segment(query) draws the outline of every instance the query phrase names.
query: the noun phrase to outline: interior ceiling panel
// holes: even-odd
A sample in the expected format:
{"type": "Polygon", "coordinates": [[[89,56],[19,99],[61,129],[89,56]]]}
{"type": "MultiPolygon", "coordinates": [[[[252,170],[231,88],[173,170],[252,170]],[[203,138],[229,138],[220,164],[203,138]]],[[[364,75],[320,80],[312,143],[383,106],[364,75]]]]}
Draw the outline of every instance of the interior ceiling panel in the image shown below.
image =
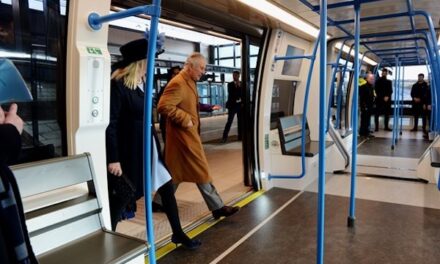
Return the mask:
{"type": "MultiPolygon", "coordinates": [[[[262,13],[241,3],[237,0],[163,0],[163,15],[168,18],[172,18],[178,21],[190,23],[197,22],[202,27],[219,32],[222,28],[244,32],[252,32],[247,26],[260,28],[271,27],[283,27],[283,25],[271,16],[262,13]]],[[[389,19],[385,19],[374,21],[362,21],[361,26],[361,34],[365,34],[412,30],[411,20],[408,16],[389,19]]],[[[361,11],[361,17],[368,17],[408,12],[407,0],[379,0],[362,4],[361,11]]],[[[299,17],[318,28],[320,19],[319,14],[311,10],[309,6],[304,4],[299,0],[268,0],[289,12],[299,17]]],[[[412,0],[414,10],[424,10],[432,15],[434,26],[439,28],[440,12],[440,0],[412,0]]],[[[353,20],[354,16],[354,6],[347,6],[328,10],[329,19],[334,21],[353,20]]],[[[398,41],[394,42],[368,45],[370,49],[400,48],[415,46],[415,41],[398,41]]],[[[151,3],[151,0],[112,0],[112,4],[128,7],[151,3]]],[[[422,16],[415,16],[413,20],[416,29],[427,29],[426,19],[422,16]]],[[[348,35],[334,26],[328,26],[328,33],[333,37],[344,37],[348,35]]],[[[341,25],[350,34],[354,33],[353,23],[341,25]]],[[[328,4],[333,4],[345,2],[354,2],[350,0],[328,0],[328,4]]],[[[311,6],[319,6],[319,0],[308,0],[311,6]]],[[[292,32],[304,36],[299,30],[289,28],[292,32]]],[[[366,51],[367,47],[362,47],[360,51],[366,51]]],[[[420,40],[417,45],[424,45],[420,40]]],[[[384,39],[382,38],[370,38],[374,39],[384,39]]]]}

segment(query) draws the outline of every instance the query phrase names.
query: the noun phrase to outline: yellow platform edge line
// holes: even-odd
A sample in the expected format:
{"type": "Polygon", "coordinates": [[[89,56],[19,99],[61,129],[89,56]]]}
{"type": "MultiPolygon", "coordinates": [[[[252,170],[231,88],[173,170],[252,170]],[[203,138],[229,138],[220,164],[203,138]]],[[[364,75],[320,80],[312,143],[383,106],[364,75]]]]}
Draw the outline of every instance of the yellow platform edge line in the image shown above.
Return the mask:
{"type": "MultiPolygon", "coordinates": [[[[187,233],[188,237],[193,238],[198,235],[202,233],[222,220],[223,219],[218,219],[220,220],[210,221],[200,225],[196,228],[187,233]]],[[[171,252],[177,248],[174,243],[170,242],[156,251],[156,259],[158,260],[171,252]]],[[[233,206],[236,206],[243,207],[251,202],[256,199],[264,193],[264,189],[259,191],[255,192],[250,195],[244,199],[238,202],[233,206]]],[[[148,256],[146,256],[145,259],[145,263],[147,264],[149,263],[148,256]]]]}

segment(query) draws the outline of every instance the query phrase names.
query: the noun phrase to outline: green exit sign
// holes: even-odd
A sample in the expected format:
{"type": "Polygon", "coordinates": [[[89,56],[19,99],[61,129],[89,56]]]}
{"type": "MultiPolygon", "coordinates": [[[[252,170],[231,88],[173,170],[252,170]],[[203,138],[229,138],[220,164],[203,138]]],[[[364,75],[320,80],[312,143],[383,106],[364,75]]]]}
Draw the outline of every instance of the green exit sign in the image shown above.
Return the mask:
{"type": "Polygon", "coordinates": [[[102,52],[100,48],[94,47],[87,47],[87,51],[89,54],[98,55],[102,55],[102,52]]]}

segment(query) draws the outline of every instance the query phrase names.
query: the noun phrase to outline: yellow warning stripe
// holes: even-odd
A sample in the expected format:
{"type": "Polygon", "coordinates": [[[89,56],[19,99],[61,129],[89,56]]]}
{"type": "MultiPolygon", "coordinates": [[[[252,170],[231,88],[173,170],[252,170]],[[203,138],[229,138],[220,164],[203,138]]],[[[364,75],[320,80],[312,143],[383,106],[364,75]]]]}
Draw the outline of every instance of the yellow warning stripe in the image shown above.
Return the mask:
{"type": "MultiPolygon", "coordinates": [[[[220,219],[218,220],[206,222],[200,225],[187,233],[188,237],[193,238],[198,235],[202,233],[222,220],[220,219]]],[[[169,243],[157,250],[156,251],[156,259],[158,260],[171,252],[176,249],[176,245],[174,243],[170,242],[169,243]]],[[[255,192],[248,196],[244,199],[236,203],[235,206],[243,207],[257,198],[263,194],[265,192],[262,190],[255,192]]],[[[149,263],[148,258],[146,255],[145,259],[145,263],[147,264],[149,263]]]]}

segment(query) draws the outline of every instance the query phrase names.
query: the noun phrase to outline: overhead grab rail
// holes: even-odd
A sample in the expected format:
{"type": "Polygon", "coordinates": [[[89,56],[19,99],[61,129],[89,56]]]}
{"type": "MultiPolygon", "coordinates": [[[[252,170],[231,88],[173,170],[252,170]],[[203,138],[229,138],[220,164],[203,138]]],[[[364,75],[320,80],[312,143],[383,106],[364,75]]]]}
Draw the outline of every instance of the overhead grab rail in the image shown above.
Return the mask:
{"type": "Polygon", "coordinates": [[[307,79],[306,88],[303,107],[303,112],[301,122],[302,126],[301,131],[301,173],[298,175],[273,175],[269,174],[267,179],[299,179],[304,177],[306,173],[306,166],[305,162],[306,162],[305,152],[306,138],[305,140],[306,134],[307,115],[308,107],[308,101],[310,89],[312,75],[315,61],[316,57],[317,49],[319,42],[319,35],[315,42],[313,50],[312,55],[308,56],[275,56],[274,59],[276,61],[282,60],[305,59],[310,59],[310,66],[307,79]]]}
{"type": "Polygon", "coordinates": [[[90,27],[95,30],[99,30],[103,23],[112,21],[132,16],[143,14],[151,16],[151,21],[149,35],[145,35],[148,41],[148,50],[146,56],[147,63],[146,68],[146,81],[144,89],[145,93],[144,106],[144,121],[143,125],[144,129],[144,171],[143,169],[144,180],[145,214],[146,220],[147,236],[149,255],[149,264],[156,264],[154,232],[152,216],[151,175],[151,140],[152,136],[151,132],[152,116],[152,97],[154,73],[154,65],[157,41],[158,24],[161,11],[161,0],[153,0],[153,4],[129,9],[108,15],[100,16],[99,14],[93,13],[89,15],[88,22],[90,27]]]}

